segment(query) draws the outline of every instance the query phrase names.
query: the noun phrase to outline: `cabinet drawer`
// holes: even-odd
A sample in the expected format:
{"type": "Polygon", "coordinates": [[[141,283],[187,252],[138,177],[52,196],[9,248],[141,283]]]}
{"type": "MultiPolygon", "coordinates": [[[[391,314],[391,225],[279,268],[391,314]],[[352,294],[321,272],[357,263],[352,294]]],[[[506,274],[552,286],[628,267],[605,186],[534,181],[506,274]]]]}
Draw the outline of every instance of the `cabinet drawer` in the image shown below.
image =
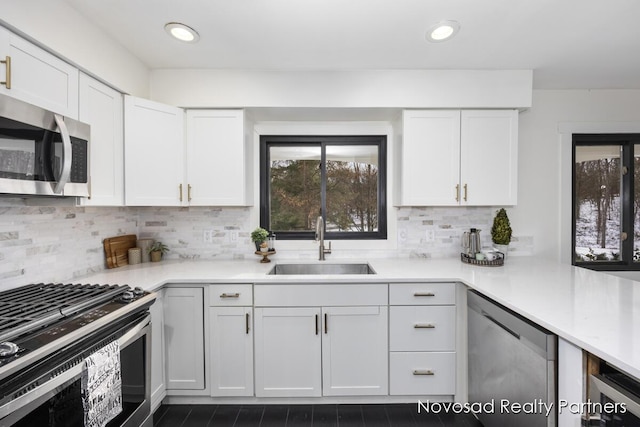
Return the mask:
{"type": "Polygon", "coordinates": [[[392,305],[440,305],[455,304],[455,297],[456,283],[452,282],[444,283],[437,283],[408,283],[394,284],[390,285],[389,303],[392,305]]]}
{"type": "Polygon", "coordinates": [[[218,285],[209,285],[209,306],[251,306],[253,303],[252,284],[222,284],[218,285]]]}
{"type": "Polygon", "coordinates": [[[455,352],[415,352],[411,353],[401,352],[391,352],[390,357],[390,395],[455,395],[455,352]]]}
{"type": "Polygon", "coordinates": [[[455,351],[455,319],[456,315],[455,306],[391,306],[390,311],[390,351],[455,351]]]}

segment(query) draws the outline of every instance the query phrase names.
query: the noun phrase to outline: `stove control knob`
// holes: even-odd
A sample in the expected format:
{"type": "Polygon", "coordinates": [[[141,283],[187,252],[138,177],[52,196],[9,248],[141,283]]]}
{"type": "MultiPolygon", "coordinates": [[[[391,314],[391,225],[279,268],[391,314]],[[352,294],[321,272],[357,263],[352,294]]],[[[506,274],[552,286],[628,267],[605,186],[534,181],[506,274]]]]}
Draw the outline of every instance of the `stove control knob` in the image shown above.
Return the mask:
{"type": "Polygon", "coordinates": [[[1,343],[0,344],[0,357],[9,357],[15,355],[19,351],[19,347],[15,344],[11,342],[3,342],[1,343]]]}
{"type": "Polygon", "coordinates": [[[136,287],[133,289],[133,293],[137,296],[143,295],[144,294],[144,290],[140,287],[136,287]]]}
{"type": "Polygon", "coordinates": [[[121,299],[122,300],[126,302],[132,301],[134,298],[134,293],[131,291],[126,291],[122,294],[121,299]]]}

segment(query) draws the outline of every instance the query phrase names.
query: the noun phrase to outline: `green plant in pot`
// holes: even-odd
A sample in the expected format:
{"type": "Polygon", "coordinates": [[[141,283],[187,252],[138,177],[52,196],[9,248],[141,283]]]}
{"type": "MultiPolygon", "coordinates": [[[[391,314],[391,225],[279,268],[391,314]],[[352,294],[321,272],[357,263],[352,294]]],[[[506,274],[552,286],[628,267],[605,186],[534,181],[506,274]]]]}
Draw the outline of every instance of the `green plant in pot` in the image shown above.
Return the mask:
{"type": "Polygon", "coordinates": [[[506,256],[508,250],[508,246],[511,240],[512,234],[512,230],[508,216],[505,209],[502,208],[498,210],[493,222],[491,230],[492,241],[495,248],[506,256]]]}
{"type": "Polygon", "coordinates": [[[256,251],[260,251],[260,248],[264,243],[266,246],[269,233],[266,229],[259,227],[258,227],[253,231],[251,233],[251,240],[255,243],[256,251]]]}
{"type": "Polygon", "coordinates": [[[161,261],[163,254],[164,254],[169,251],[169,250],[168,246],[167,246],[161,242],[157,241],[153,245],[149,247],[148,251],[152,262],[157,262],[161,261]]]}

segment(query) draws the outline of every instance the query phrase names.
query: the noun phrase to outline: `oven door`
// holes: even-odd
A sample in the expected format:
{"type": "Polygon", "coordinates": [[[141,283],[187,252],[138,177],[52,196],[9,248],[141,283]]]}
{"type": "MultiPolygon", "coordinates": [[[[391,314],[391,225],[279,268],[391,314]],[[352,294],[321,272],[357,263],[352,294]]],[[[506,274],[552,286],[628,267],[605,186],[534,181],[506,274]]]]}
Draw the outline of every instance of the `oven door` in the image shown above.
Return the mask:
{"type": "Polygon", "coordinates": [[[640,426],[640,395],[639,384],[625,375],[620,373],[612,374],[593,374],[589,376],[592,396],[596,398],[595,402],[600,403],[599,410],[596,417],[599,427],[625,427],[640,426]]]}
{"type": "MultiPolygon", "coordinates": [[[[57,367],[48,374],[53,377],[41,385],[34,387],[28,386],[16,393],[17,397],[0,408],[0,426],[46,426],[53,427],[58,426],[71,427],[84,426],[81,382],[84,356],[67,357],[67,361],[56,362],[57,367]],[[65,369],[60,374],[60,365],[65,369]]],[[[106,336],[97,332],[91,341],[100,343],[117,341],[120,346],[120,353],[123,411],[106,425],[110,427],[121,426],[152,426],[152,420],[150,412],[150,361],[151,335],[150,314],[144,313],[123,325],[116,331],[110,331],[106,336]]]]}

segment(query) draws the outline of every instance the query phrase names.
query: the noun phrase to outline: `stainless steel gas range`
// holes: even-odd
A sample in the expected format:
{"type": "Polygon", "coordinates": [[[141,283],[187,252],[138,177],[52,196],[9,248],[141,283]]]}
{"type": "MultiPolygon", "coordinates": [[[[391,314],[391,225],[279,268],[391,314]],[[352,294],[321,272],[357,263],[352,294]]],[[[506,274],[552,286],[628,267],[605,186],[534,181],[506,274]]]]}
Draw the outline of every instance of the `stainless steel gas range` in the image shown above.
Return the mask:
{"type": "Polygon", "coordinates": [[[93,397],[87,381],[88,365],[94,366],[96,355],[104,355],[105,349],[111,349],[111,356],[104,362],[118,382],[121,391],[116,413],[98,425],[117,426],[148,426],[152,423],[150,411],[150,317],[148,309],[155,300],[155,294],[125,285],[50,284],[34,284],[0,292],[0,426],[84,426],[87,421],[87,412],[93,397]]]}

